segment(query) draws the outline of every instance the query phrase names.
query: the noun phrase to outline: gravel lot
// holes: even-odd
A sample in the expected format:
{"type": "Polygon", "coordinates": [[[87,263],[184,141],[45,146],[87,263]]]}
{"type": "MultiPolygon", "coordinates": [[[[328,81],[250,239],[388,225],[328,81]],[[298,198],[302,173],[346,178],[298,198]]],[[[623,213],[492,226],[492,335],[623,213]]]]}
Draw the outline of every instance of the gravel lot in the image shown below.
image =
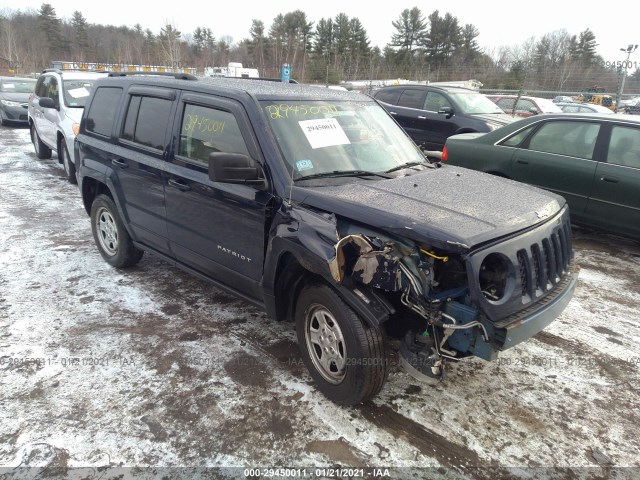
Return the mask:
{"type": "Polygon", "coordinates": [[[502,355],[498,362],[466,361],[449,368],[447,381],[435,388],[418,383],[394,362],[386,387],[373,402],[356,408],[338,408],[316,391],[299,356],[292,324],[274,322],[261,311],[147,254],[133,269],[118,272],[101,260],[76,186],[67,183],[57,159],[37,160],[26,129],[1,127],[0,136],[0,444],[0,474],[18,475],[22,466],[60,475],[77,466],[99,472],[105,467],[321,467],[340,466],[390,468],[392,476],[425,476],[424,467],[446,467],[433,473],[481,478],[490,469],[531,476],[534,467],[569,467],[608,477],[614,467],[637,467],[616,471],[640,476],[640,379],[640,245],[628,240],[575,229],[575,251],[581,271],[575,296],[562,316],[539,335],[502,355]]]}

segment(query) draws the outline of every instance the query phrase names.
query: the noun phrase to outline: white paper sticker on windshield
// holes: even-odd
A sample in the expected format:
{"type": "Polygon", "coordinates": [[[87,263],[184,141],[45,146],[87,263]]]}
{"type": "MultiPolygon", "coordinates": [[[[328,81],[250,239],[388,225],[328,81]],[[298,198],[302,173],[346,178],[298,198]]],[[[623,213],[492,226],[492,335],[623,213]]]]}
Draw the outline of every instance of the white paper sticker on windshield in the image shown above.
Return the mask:
{"type": "Polygon", "coordinates": [[[8,89],[15,89],[15,85],[11,83],[6,83],[2,85],[4,86],[4,87],[8,89]]]}
{"type": "Polygon", "coordinates": [[[328,118],[324,119],[319,119],[300,121],[299,124],[313,149],[330,146],[350,144],[350,142],[341,126],[335,118],[328,118]]]}
{"type": "Polygon", "coordinates": [[[84,87],[80,87],[82,88],[79,88],[68,90],[69,95],[70,95],[74,98],[80,98],[89,96],[90,92],[84,87]]]}

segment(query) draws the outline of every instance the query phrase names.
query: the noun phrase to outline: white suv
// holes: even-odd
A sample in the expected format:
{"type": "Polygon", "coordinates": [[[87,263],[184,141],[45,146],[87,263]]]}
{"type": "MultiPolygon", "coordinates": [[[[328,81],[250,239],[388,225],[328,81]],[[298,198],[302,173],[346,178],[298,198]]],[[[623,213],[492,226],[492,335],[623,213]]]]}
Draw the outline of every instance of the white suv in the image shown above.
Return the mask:
{"type": "Polygon", "coordinates": [[[96,80],[107,75],[107,73],[67,71],[53,69],[44,71],[40,76],[36,84],[34,93],[29,100],[28,117],[32,141],[38,159],[45,159],[50,158],[53,150],[57,152],[59,162],[64,165],[65,172],[69,182],[76,184],[76,171],[73,157],[74,143],[86,100],[96,80]]]}

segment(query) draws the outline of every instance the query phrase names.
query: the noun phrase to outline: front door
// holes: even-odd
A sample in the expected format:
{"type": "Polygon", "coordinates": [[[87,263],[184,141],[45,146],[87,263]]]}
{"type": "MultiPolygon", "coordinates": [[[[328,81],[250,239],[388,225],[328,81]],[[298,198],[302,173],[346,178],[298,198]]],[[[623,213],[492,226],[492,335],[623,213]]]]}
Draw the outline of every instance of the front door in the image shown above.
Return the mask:
{"type": "Polygon", "coordinates": [[[178,261],[218,282],[258,300],[262,301],[259,285],[262,276],[265,246],[265,227],[266,209],[272,197],[268,192],[247,185],[212,182],[208,175],[208,155],[213,152],[239,153],[248,155],[261,162],[261,157],[244,109],[239,103],[226,99],[183,93],[174,132],[176,139],[174,156],[166,173],[166,197],[168,231],[171,248],[178,261]]]}

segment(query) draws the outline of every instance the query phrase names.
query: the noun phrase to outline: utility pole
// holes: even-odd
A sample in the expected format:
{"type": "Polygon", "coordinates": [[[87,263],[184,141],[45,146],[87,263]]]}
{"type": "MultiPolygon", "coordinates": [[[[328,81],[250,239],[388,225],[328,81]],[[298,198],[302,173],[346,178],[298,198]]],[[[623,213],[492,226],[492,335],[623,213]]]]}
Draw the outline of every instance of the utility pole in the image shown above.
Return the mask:
{"type": "Polygon", "coordinates": [[[621,65],[622,69],[622,76],[616,98],[616,112],[618,109],[620,104],[621,98],[623,92],[627,69],[629,65],[629,59],[631,54],[636,51],[639,46],[630,44],[625,48],[620,48],[620,51],[627,53],[627,57],[624,63],[621,65]]]}

